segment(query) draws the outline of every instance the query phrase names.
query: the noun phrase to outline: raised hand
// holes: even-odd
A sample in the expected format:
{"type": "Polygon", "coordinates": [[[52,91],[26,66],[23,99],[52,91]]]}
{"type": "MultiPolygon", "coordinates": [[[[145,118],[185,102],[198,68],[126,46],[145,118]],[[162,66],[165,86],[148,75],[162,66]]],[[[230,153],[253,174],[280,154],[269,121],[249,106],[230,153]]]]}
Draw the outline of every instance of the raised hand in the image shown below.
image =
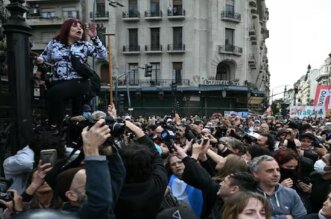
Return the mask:
{"type": "Polygon", "coordinates": [[[87,29],[87,34],[90,35],[88,36],[92,38],[97,36],[97,32],[96,27],[97,27],[96,23],[92,22],[90,23],[89,24],[89,25],[87,29]]]}
{"type": "Polygon", "coordinates": [[[108,138],[112,135],[110,133],[110,129],[107,124],[106,126],[105,124],[105,120],[103,119],[99,119],[89,130],[86,126],[83,130],[81,134],[82,135],[83,143],[83,149],[86,156],[99,156],[99,146],[101,146],[106,140],[108,138]]]}

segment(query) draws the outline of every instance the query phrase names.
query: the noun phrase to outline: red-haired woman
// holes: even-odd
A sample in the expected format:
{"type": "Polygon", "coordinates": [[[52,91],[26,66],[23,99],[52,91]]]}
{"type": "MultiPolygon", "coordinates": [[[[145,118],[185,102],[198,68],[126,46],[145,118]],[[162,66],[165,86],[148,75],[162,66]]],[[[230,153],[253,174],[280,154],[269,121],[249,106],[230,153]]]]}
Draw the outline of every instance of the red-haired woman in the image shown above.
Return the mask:
{"type": "Polygon", "coordinates": [[[71,62],[71,55],[79,58],[82,63],[86,63],[88,56],[92,56],[98,59],[107,59],[107,51],[97,36],[96,25],[95,23],[91,23],[87,29],[81,21],[76,19],[69,19],[64,21],[58,34],[50,41],[45,49],[37,59],[38,63],[48,62],[54,64],[51,88],[47,91],[47,95],[49,106],[49,120],[50,124],[59,126],[65,115],[65,101],[68,99],[72,99],[72,116],[79,115],[82,113],[82,108],[84,97],[89,91],[89,84],[87,80],[82,78],[74,69],[71,62]],[[86,41],[88,35],[92,42],[92,43],[86,41]]]}

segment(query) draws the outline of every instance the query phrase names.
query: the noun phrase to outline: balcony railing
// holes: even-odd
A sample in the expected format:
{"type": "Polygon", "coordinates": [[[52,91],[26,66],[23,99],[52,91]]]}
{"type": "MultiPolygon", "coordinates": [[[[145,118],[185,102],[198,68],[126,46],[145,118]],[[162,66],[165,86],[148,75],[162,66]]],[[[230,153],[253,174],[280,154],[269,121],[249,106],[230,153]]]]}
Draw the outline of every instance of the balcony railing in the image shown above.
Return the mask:
{"type": "Polygon", "coordinates": [[[145,52],[148,53],[161,53],[162,51],[162,45],[145,45],[145,52]]]}
{"type": "Polygon", "coordinates": [[[219,53],[222,54],[227,54],[232,55],[241,56],[243,51],[241,47],[239,47],[232,45],[227,45],[229,44],[225,45],[219,46],[219,53]]]}
{"type": "Polygon", "coordinates": [[[249,0],[249,5],[252,7],[256,7],[257,5],[256,0],[249,0]]]}
{"type": "Polygon", "coordinates": [[[178,9],[172,8],[174,9],[168,9],[167,13],[168,17],[168,19],[185,19],[185,15],[186,13],[184,9],[178,9]]]}
{"type": "Polygon", "coordinates": [[[145,11],[145,19],[148,20],[161,20],[163,15],[162,11],[160,10],[158,11],[145,11]]]}
{"type": "MultiPolygon", "coordinates": [[[[156,86],[165,87],[169,87],[174,83],[176,82],[175,80],[169,79],[160,79],[156,80],[150,79],[140,79],[142,80],[130,81],[129,84],[130,86],[134,86],[151,87],[156,86]]],[[[179,81],[178,82],[177,80],[177,86],[190,86],[190,80],[188,79],[183,79],[179,81]]],[[[120,80],[118,80],[118,86],[126,86],[126,80],[124,79],[120,80]]]]}
{"type": "Polygon", "coordinates": [[[184,53],[185,51],[185,44],[168,44],[167,49],[169,53],[184,53]]]}
{"type": "Polygon", "coordinates": [[[136,10],[131,10],[133,11],[124,12],[123,10],[122,15],[122,19],[125,21],[139,21],[140,17],[140,12],[136,10]]]}
{"type": "Polygon", "coordinates": [[[90,17],[91,19],[95,18],[97,20],[106,20],[104,19],[108,20],[109,18],[109,11],[102,11],[94,13],[94,15],[93,17],[93,12],[90,12],[90,17]]]}
{"type": "Polygon", "coordinates": [[[40,10],[30,10],[29,12],[31,13],[27,14],[27,23],[32,26],[36,26],[53,25],[61,25],[65,19],[70,18],[74,18],[79,19],[79,12],[78,10],[68,11],[63,11],[62,14],[60,13],[41,12],[40,10]]]}
{"type": "Polygon", "coordinates": [[[234,11],[222,11],[221,14],[221,19],[225,21],[229,21],[237,23],[241,22],[241,14],[233,12],[234,11]]]}
{"type": "Polygon", "coordinates": [[[256,69],[256,60],[254,55],[252,53],[249,57],[248,63],[251,69],[256,69]]]}
{"type": "Polygon", "coordinates": [[[139,54],[140,52],[140,46],[138,45],[124,45],[123,48],[123,53],[126,54],[139,54]]]}

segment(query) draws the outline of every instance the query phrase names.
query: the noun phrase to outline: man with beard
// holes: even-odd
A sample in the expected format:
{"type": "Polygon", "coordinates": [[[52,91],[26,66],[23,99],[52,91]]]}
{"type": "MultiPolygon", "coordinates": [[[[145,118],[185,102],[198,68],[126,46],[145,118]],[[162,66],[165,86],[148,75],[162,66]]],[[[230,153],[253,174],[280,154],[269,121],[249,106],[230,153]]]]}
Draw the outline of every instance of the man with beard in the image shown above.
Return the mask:
{"type": "Polygon", "coordinates": [[[272,214],[273,218],[296,219],[308,214],[299,196],[295,190],[291,189],[279,184],[280,176],[280,170],[279,166],[277,162],[273,157],[267,155],[263,155],[253,159],[251,162],[250,169],[253,175],[258,179],[259,183],[257,191],[265,197],[269,201],[272,208],[272,214]]]}

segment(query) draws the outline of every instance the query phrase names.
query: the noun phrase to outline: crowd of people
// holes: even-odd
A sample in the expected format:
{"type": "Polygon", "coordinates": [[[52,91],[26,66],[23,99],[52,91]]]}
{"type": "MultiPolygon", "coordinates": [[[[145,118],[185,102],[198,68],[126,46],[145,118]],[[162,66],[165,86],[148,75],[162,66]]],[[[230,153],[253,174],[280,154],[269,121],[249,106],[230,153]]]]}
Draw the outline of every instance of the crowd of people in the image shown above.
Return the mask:
{"type": "Polygon", "coordinates": [[[178,218],[287,218],[331,218],[331,194],[328,189],[331,179],[331,158],[329,150],[331,142],[331,123],[326,119],[316,119],[310,118],[286,120],[269,116],[250,116],[246,119],[235,116],[223,116],[219,113],[215,113],[209,118],[194,116],[181,117],[177,114],[162,117],[156,116],[134,118],[130,116],[117,117],[115,106],[110,104],[108,111],[84,112],[85,116],[71,117],[65,123],[62,134],[51,132],[41,124],[37,126],[31,143],[4,161],[3,166],[6,179],[13,181],[8,192],[12,196],[11,200],[0,199],[0,203],[4,209],[4,218],[14,218],[23,215],[27,218],[36,213],[64,214],[71,218],[178,218]],[[52,164],[42,161],[40,150],[57,149],[57,162],[52,164]]]}
{"type": "Polygon", "coordinates": [[[300,219],[331,219],[331,194],[329,188],[331,181],[331,119],[298,118],[284,119],[280,117],[251,115],[245,118],[234,115],[225,115],[215,113],[209,117],[189,116],[180,117],[177,113],[165,117],[156,116],[142,117],[118,116],[114,104],[110,105],[107,112],[98,111],[92,112],[91,107],[82,105],[91,101],[89,95],[91,78],[83,75],[88,55],[103,59],[107,57],[107,51],[97,36],[95,23],[86,28],[81,21],[74,19],[68,19],[62,25],[59,33],[48,45],[44,52],[36,59],[37,63],[54,63],[53,74],[47,89],[47,100],[49,104],[48,121],[40,121],[35,124],[32,140],[14,155],[7,157],[2,165],[5,177],[0,179],[0,206],[3,210],[1,218],[31,218],[132,219],[192,219],[196,218],[207,219],[300,219]],[[65,102],[70,98],[73,102],[71,117],[64,117],[65,102]],[[73,64],[77,58],[80,64],[73,64]],[[86,41],[88,35],[92,43],[86,41]]]}

